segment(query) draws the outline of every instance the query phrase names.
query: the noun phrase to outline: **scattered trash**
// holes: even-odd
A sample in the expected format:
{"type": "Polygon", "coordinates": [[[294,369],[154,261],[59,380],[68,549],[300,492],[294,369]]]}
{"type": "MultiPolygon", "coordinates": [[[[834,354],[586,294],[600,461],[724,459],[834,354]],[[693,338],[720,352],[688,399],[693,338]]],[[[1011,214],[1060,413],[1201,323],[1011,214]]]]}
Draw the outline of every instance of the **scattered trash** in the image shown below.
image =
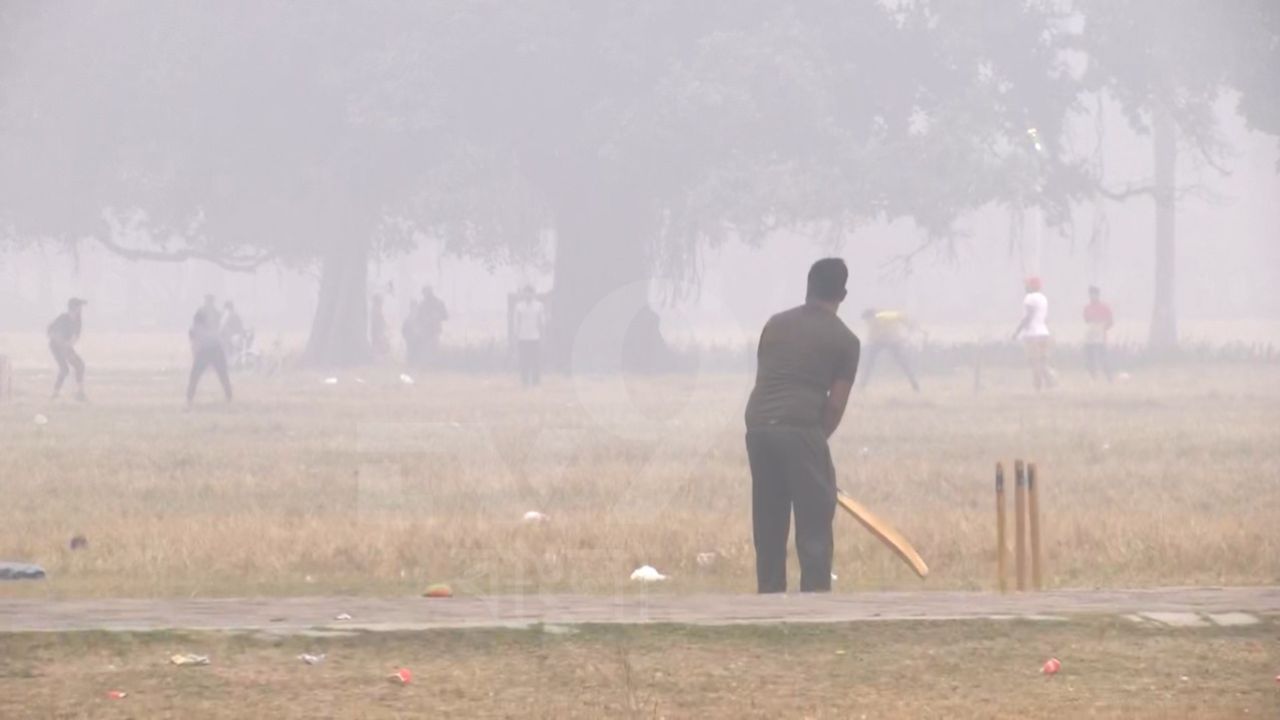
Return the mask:
{"type": "Polygon", "coordinates": [[[838,578],[837,574],[833,573],[831,573],[831,579],[833,582],[838,580],[838,578]]]}
{"type": "Polygon", "coordinates": [[[358,377],[356,379],[355,377],[355,382],[362,385],[366,384],[366,380],[362,378],[358,377]]]}
{"type": "Polygon", "coordinates": [[[124,691],[118,690],[111,690],[106,693],[106,698],[113,700],[120,700],[128,697],[128,693],[124,691]]]}
{"type": "Polygon", "coordinates": [[[204,666],[210,664],[210,656],[193,654],[176,654],[170,657],[170,663],[177,666],[204,666]]]}
{"type": "Polygon", "coordinates": [[[579,633],[577,629],[569,626],[552,624],[544,624],[541,629],[543,633],[554,635],[571,635],[579,633]]]}
{"type": "Polygon", "coordinates": [[[7,580],[38,580],[46,578],[46,572],[41,566],[28,563],[12,562],[0,561],[0,581],[7,580]]]}
{"type": "Polygon", "coordinates": [[[424,593],[424,597],[433,598],[445,598],[452,597],[453,594],[450,586],[443,583],[435,583],[428,586],[424,593]]]}
{"type": "Polygon", "coordinates": [[[311,575],[307,575],[304,577],[304,581],[308,584],[314,584],[315,582],[315,578],[311,575]]]}
{"type": "Polygon", "coordinates": [[[412,681],[412,672],[407,668],[401,668],[387,678],[392,682],[401,685],[409,685],[412,681]]]}
{"type": "Polygon", "coordinates": [[[297,659],[308,665],[317,665],[325,661],[326,655],[325,653],[315,654],[304,653],[297,656],[297,659]]]}
{"type": "Polygon", "coordinates": [[[88,548],[88,543],[87,539],[83,534],[78,534],[73,536],[69,542],[69,546],[70,550],[75,551],[88,548]]]}
{"type": "Polygon", "coordinates": [[[531,510],[525,513],[522,518],[524,522],[535,523],[543,522],[549,519],[548,516],[538,511],[531,510]]]}
{"type": "Polygon", "coordinates": [[[339,382],[337,377],[329,377],[324,380],[324,384],[331,385],[335,385],[339,382]]]}
{"type": "Polygon", "coordinates": [[[1041,673],[1045,675],[1053,675],[1057,673],[1061,670],[1061,662],[1056,658],[1051,658],[1045,662],[1041,669],[1041,673]]]}
{"type": "Polygon", "coordinates": [[[334,619],[338,621],[348,621],[352,619],[352,617],[350,614],[343,612],[345,613],[340,613],[336,615],[334,619]]]}
{"type": "Polygon", "coordinates": [[[842,650],[837,650],[835,651],[835,655],[841,656],[846,654],[846,651],[841,649],[842,650]]]}
{"type": "Polygon", "coordinates": [[[648,565],[635,569],[629,578],[634,581],[653,582],[666,580],[667,576],[663,575],[653,567],[648,565]]]}
{"type": "Polygon", "coordinates": [[[402,384],[409,385],[415,385],[415,380],[410,375],[406,374],[400,374],[399,379],[402,384]]]}
{"type": "Polygon", "coordinates": [[[48,419],[45,415],[41,414],[36,414],[33,419],[34,424],[38,426],[43,426],[48,424],[48,419]]]}
{"type": "Polygon", "coordinates": [[[699,552],[696,557],[696,562],[699,567],[707,568],[713,565],[717,558],[717,553],[713,552],[699,552]]]}
{"type": "Polygon", "coordinates": [[[1186,675],[1180,677],[1181,681],[1186,682],[1190,680],[1189,676],[1184,676],[1186,675]]]}

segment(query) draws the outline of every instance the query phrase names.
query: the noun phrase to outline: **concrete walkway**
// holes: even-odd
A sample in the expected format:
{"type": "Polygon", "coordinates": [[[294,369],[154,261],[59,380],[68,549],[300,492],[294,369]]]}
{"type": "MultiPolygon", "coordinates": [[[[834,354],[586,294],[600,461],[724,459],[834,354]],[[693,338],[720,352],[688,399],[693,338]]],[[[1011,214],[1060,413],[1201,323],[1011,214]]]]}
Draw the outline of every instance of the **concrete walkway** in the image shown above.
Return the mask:
{"type": "Polygon", "coordinates": [[[1167,588],[1132,590],[1071,590],[1007,595],[967,592],[885,592],[808,596],[700,595],[641,594],[621,596],[520,595],[435,599],[418,598],[308,597],[245,599],[95,600],[60,601],[0,599],[0,632],[203,630],[257,630],[291,634],[348,630],[391,631],[489,627],[525,627],[531,625],[679,623],[697,625],[848,622],[882,620],[928,620],[1065,616],[1087,614],[1131,615],[1136,620],[1161,624],[1194,626],[1249,624],[1259,615],[1280,615],[1280,587],[1237,587],[1233,588],[1167,588]]]}

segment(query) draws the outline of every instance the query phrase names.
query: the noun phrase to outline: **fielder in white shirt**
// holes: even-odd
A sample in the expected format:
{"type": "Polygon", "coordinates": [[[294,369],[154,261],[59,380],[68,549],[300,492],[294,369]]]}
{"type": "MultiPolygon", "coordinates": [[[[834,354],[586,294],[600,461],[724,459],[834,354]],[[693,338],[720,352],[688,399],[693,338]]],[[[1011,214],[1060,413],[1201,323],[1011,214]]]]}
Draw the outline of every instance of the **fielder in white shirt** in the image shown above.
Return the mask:
{"type": "Polygon", "coordinates": [[[538,385],[540,381],[541,359],[541,342],[545,330],[546,314],[544,306],[531,286],[524,286],[513,310],[512,319],[512,335],[516,343],[522,383],[526,387],[538,385]]]}
{"type": "Polygon", "coordinates": [[[1049,353],[1051,342],[1051,335],[1047,324],[1048,312],[1048,300],[1042,289],[1042,281],[1037,277],[1031,276],[1025,280],[1024,315],[1013,335],[1013,339],[1022,339],[1026,345],[1029,363],[1031,367],[1034,387],[1037,391],[1054,386],[1056,374],[1049,362],[1049,353]]]}

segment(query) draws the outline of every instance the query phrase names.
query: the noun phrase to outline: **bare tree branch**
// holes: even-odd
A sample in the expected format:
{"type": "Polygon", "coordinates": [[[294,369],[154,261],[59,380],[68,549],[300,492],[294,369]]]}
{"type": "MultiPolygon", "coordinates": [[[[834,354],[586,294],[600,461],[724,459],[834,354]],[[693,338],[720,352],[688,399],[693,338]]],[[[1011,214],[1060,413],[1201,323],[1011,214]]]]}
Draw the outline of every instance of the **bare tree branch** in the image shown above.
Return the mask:
{"type": "Polygon", "coordinates": [[[1214,154],[1215,149],[1207,145],[1205,138],[1198,134],[1192,134],[1192,138],[1197,147],[1202,160],[1222,176],[1229,177],[1232,173],[1217,161],[1214,154]]]}
{"type": "Polygon", "coordinates": [[[1110,200],[1118,202],[1123,202],[1133,197],[1140,196],[1147,196],[1154,197],[1157,193],[1157,189],[1154,185],[1132,186],[1119,190],[1111,190],[1099,184],[1096,189],[1099,194],[1110,200]]]}
{"type": "MultiPolygon", "coordinates": [[[[1124,202],[1134,197],[1140,196],[1155,197],[1159,194],[1159,188],[1154,185],[1131,185],[1119,190],[1112,190],[1098,183],[1096,190],[1100,195],[1107,199],[1118,202],[1124,202]]],[[[1174,197],[1179,200],[1192,196],[1200,198],[1210,197],[1208,190],[1199,184],[1174,188],[1173,193],[1174,197]]]]}
{"type": "Polygon", "coordinates": [[[891,273],[895,273],[897,277],[907,277],[913,272],[916,259],[921,255],[930,251],[938,251],[942,243],[952,241],[953,239],[932,235],[928,235],[913,249],[904,253],[898,253],[881,263],[880,268],[883,277],[892,277],[891,273]]]}
{"type": "Polygon", "coordinates": [[[191,260],[209,262],[231,272],[250,273],[275,258],[273,254],[266,252],[249,255],[231,253],[224,255],[188,248],[176,250],[159,250],[132,248],[122,245],[109,237],[100,235],[94,238],[102,247],[119,256],[129,260],[137,261],[172,262],[176,263],[191,260]]]}

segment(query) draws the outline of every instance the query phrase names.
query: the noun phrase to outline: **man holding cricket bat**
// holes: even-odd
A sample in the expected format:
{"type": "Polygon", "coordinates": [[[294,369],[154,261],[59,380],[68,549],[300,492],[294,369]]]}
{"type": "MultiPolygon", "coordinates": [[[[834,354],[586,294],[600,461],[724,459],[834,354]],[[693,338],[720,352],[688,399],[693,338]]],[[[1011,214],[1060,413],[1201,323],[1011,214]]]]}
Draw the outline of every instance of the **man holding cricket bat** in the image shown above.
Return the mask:
{"type": "Polygon", "coordinates": [[[758,345],[757,380],[746,409],[746,442],[752,478],[753,526],[759,593],[779,593],[787,590],[786,558],[792,511],[794,507],[796,544],[801,570],[801,592],[830,591],[833,544],[832,526],[836,504],[835,474],[827,440],[841,422],[855,378],[860,354],[860,341],[836,314],[846,295],[848,268],[839,257],[816,261],[808,273],[806,304],[774,315],[765,325],[758,345]]]}

